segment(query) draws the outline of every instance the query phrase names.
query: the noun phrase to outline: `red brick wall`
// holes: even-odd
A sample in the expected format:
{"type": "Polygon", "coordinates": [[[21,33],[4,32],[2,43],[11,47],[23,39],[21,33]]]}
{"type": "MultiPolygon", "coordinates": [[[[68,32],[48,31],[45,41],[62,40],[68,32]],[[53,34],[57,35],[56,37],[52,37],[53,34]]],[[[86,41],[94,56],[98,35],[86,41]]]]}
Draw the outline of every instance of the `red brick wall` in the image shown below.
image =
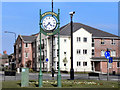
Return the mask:
{"type": "MultiPolygon", "coordinates": [[[[16,44],[18,48],[16,48],[16,56],[15,54],[16,60],[16,67],[18,68],[20,64],[19,63],[19,53],[20,55],[19,50],[19,45],[22,41],[22,40],[19,35],[17,39],[15,46],[16,44]]],[[[21,56],[22,58],[22,53],[21,56]]],[[[21,50],[21,52],[22,52],[22,51],[21,50]]]]}
{"type": "MultiPolygon", "coordinates": [[[[105,50],[106,52],[107,48],[111,48],[112,50],[116,50],[116,57],[120,56],[120,54],[118,54],[118,40],[115,40],[115,45],[112,45],[111,43],[111,39],[104,39],[105,43],[104,45],[101,45],[101,39],[94,39],[95,45],[95,53],[94,57],[101,57],[101,50],[105,50]]],[[[120,41],[119,40],[119,42],[120,42],[120,41]]]]}
{"type": "Polygon", "coordinates": [[[32,69],[32,47],[31,43],[28,43],[28,47],[26,49],[25,44],[26,43],[22,42],[22,63],[24,66],[24,58],[26,63],[28,63],[26,62],[30,60],[31,62],[31,66],[30,66],[32,69]],[[29,53],[28,56],[28,58],[26,58],[25,53],[29,53]]]}
{"type": "Polygon", "coordinates": [[[29,43],[28,42],[29,46],[28,48],[25,48],[25,44],[21,38],[20,37],[19,35],[16,42],[16,45],[18,45],[18,49],[16,49],[16,55],[17,53],[16,58],[16,64],[17,62],[16,66],[17,68],[22,66],[19,66],[22,64],[24,67],[24,60],[27,62],[29,59],[31,62],[31,66],[30,66],[32,69],[32,45],[33,44],[29,43]],[[22,48],[21,53],[19,53],[19,44],[22,43],[21,46],[22,48]],[[21,55],[21,63],[18,63],[19,58],[19,54],[22,54],[21,55]],[[25,58],[25,52],[29,53],[28,58],[25,58]]]}
{"type": "MultiPolygon", "coordinates": [[[[112,73],[114,70],[117,74],[119,72],[120,74],[120,68],[117,67],[117,62],[113,62],[112,67],[113,68],[109,68],[109,73],[112,73]]],[[[102,68],[101,67],[101,72],[107,73],[107,62],[101,62],[102,68]]]]}
{"type": "MultiPolygon", "coordinates": [[[[116,57],[120,57],[120,53],[119,55],[120,51],[120,40],[114,39],[115,45],[112,45],[111,43],[111,39],[104,39],[105,44],[103,46],[101,43],[101,39],[94,39],[95,46],[94,44],[95,51],[94,49],[95,53],[94,57],[102,57],[101,54],[101,50],[105,50],[106,52],[107,48],[111,48],[111,49],[116,51],[116,57]]],[[[107,62],[105,61],[103,62],[101,62],[100,66],[101,64],[101,72],[107,73],[107,62]]],[[[110,68],[109,72],[112,73],[114,70],[117,74],[119,69],[120,70],[120,68],[117,68],[117,62],[113,62],[113,66],[114,67],[110,68]]],[[[104,57],[104,56],[103,55],[103,57],[104,57]]],[[[120,71],[119,71],[119,72],[120,72],[120,71]]]]}

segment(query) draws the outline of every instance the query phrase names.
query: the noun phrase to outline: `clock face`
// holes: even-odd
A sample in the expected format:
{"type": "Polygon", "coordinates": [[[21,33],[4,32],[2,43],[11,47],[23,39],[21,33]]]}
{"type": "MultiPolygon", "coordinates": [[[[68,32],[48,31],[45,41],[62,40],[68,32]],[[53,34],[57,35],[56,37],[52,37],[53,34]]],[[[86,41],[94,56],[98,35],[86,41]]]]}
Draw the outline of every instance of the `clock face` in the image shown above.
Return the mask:
{"type": "Polygon", "coordinates": [[[51,16],[48,16],[44,18],[42,22],[42,25],[44,29],[50,31],[48,30],[53,30],[56,26],[57,23],[56,22],[55,18],[51,16]]]}

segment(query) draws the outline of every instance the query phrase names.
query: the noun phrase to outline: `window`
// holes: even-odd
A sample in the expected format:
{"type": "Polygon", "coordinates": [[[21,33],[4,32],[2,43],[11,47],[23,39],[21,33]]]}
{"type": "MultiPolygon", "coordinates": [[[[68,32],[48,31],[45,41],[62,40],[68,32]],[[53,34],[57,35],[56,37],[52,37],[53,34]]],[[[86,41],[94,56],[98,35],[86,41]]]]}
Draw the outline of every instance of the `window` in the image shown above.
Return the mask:
{"type": "Polygon", "coordinates": [[[41,44],[44,45],[44,39],[42,39],[41,44]]]}
{"type": "Polygon", "coordinates": [[[116,55],[116,51],[114,50],[111,51],[111,56],[115,57],[116,55]]]}
{"type": "Polygon", "coordinates": [[[92,37],[92,43],[94,43],[94,39],[92,37]]]}
{"type": "Polygon", "coordinates": [[[20,42],[19,47],[21,47],[21,43],[20,42]]]}
{"type": "Polygon", "coordinates": [[[80,37],[77,37],[77,42],[80,42],[80,37]]]}
{"type": "Polygon", "coordinates": [[[28,57],[28,53],[27,52],[25,56],[26,56],[27,59],[28,57]]]}
{"type": "Polygon", "coordinates": [[[81,62],[79,62],[79,67],[81,64],[81,62]]]}
{"type": "Polygon", "coordinates": [[[26,42],[25,47],[28,47],[28,43],[27,44],[26,42]]]}
{"type": "Polygon", "coordinates": [[[92,47],[94,47],[94,43],[92,43],[92,47]]]}
{"type": "Polygon", "coordinates": [[[57,49],[57,58],[59,55],[59,49],[57,49]]]}
{"type": "Polygon", "coordinates": [[[101,39],[101,44],[105,44],[104,39],[101,39]]]}
{"type": "Polygon", "coordinates": [[[87,62],[83,62],[83,66],[87,66],[87,62]]]}
{"type": "Polygon", "coordinates": [[[19,57],[21,57],[21,54],[19,54],[19,57]]]}
{"type": "Polygon", "coordinates": [[[83,42],[87,42],[87,38],[85,36],[83,39],[83,42]]]}
{"type": "Polygon", "coordinates": [[[35,43],[33,43],[33,47],[35,48],[35,43]]]}
{"type": "Polygon", "coordinates": [[[18,45],[16,45],[16,49],[18,49],[18,45]]]}
{"type": "Polygon", "coordinates": [[[47,58],[47,50],[45,50],[45,55],[47,58]]]}
{"type": "Polygon", "coordinates": [[[64,55],[66,55],[66,52],[64,52],[64,55]]]}
{"type": "Polygon", "coordinates": [[[64,39],[64,42],[66,42],[66,39],[64,39]]]}
{"type": "Polygon", "coordinates": [[[77,54],[80,54],[80,49],[77,49],[77,54]]]}
{"type": "Polygon", "coordinates": [[[59,66],[59,62],[57,62],[57,70],[59,66]]]}
{"type": "Polygon", "coordinates": [[[113,38],[111,41],[112,46],[113,45],[115,45],[115,40],[113,38]]]}
{"type": "Polygon", "coordinates": [[[101,56],[104,56],[105,52],[104,50],[101,50],[101,56]]]}
{"type": "Polygon", "coordinates": [[[35,58],[35,53],[33,53],[33,58],[35,58]]]}
{"type": "Polygon", "coordinates": [[[117,67],[120,68],[120,62],[117,62],[117,67]]]}
{"type": "Polygon", "coordinates": [[[92,49],[92,55],[94,55],[94,49],[92,49]]]}
{"type": "Polygon", "coordinates": [[[92,47],[94,47],[94,39],[92,37],[92,47]]]}
{"type": "Polygon", "coordinates": [[[83,54],[87,54],[87,49],[83,49],[83,54]]]}
{"type": "Polygon", "coordinates": [[[80,66],[81,64],[81,62],[79,61],[77,61],[77,66],[80,66]]]}

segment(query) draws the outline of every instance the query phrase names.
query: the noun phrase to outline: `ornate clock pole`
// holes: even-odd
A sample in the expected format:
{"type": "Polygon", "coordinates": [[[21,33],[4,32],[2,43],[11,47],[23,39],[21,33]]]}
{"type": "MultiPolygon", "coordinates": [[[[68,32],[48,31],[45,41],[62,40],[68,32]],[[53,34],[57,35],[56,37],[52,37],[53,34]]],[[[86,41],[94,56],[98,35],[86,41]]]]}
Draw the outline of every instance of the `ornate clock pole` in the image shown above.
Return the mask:
{"type": "Polygon", "coordinates": [[[61,87],[61,79],[60,66],[60,22],[59,18],[60,10],[58,8],[58,29],[59,27],[58,34],[58,63],[59,61],[58,66],[59,64],[58,69],[57,82],[57,86],[60,87],[61,87]]]}
{"type": "Polygon", "coordinates": [[[42,87],[42,75],[43,77],[42,73],[41,62],[41,28],[42,30],[41,25],[41,8],[40,10],[40,24],[39,22],[40,28],[40,33],[39,31],[40,39],[40,65],[39,78],[38,82],[39,80],[39,87],[42,87]]]}
{"type": "Polygon", "coordinates": [[[59,17],[60,11],[58,8],[58,14],[57,14],[54,12],[46,12],[42,14],[41,13],[41,9],[40,12],[40,24],[39,22],[40,28],[40,65],[39,80],[39,87],[42,87],[42,76],[44,75],[42,75],[41,60],[41,33],[42,33],[47,36],[51,36],[57,34],[58,32],[58,60],[59,64],[57,78],[57,86],[60,87],[61,87],[61,80],[60,65],[60,21],[59,17]]]}

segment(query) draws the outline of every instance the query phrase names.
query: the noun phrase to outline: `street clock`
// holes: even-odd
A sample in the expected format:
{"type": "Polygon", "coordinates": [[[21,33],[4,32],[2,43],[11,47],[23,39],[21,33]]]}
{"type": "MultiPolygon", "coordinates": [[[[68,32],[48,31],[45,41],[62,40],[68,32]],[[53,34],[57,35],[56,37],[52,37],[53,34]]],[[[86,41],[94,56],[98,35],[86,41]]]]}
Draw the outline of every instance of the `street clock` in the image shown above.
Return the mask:
{"type": "Polygon", "coordinates": [[[58,33],[60,25],[59,17],[59,13],[57,14],[54,12],[46,12],[40,15],[40,21],[39,26],[40,24],[40,29],[41,33],[42,33],[47,36],[54,35],[58,33]]]}
{"type": "Polygon", "coordinates": [[[43,28],[48,31],[53,30],[54,30],[57,25],[57,22],[55,18],[51,16],[47,16],[43,19],[42,24],[43,28]]]}
{"type": "MultiPolygon", "coordinates": [[[[58,8],[58,13],[57,14],[54,12],[46,12],[42,14],[41,13],[41,8],[40,10],[40,23],[39,21],[40,28],[40,32],[39,33],[40,37],[40,41],[39,39],[40,43],[40,57],[39,55],[40,59],[40,67],[39,76],[39,80],[38,78],[39,84],[38,82],[39,87],[42,87],[42,75],[43,77],[42,72],[42,67],[41,62],[42,64],[41,57],[41,50],[42,52],[41,46],[42,44],[41,43],[42,39],[41,34],[43,34],[47,36],[49,36],[57,34],[58,36],[58,44],[57,42],[58,46],[58,67],[57,82],[57,86],[60,87],[61,87],[61,81],[60,66],[60,21],[59,17],[60,13],[60,11],[58,8]]],[[[48,58],[45,60],[48,61],[48,58]]]]}

